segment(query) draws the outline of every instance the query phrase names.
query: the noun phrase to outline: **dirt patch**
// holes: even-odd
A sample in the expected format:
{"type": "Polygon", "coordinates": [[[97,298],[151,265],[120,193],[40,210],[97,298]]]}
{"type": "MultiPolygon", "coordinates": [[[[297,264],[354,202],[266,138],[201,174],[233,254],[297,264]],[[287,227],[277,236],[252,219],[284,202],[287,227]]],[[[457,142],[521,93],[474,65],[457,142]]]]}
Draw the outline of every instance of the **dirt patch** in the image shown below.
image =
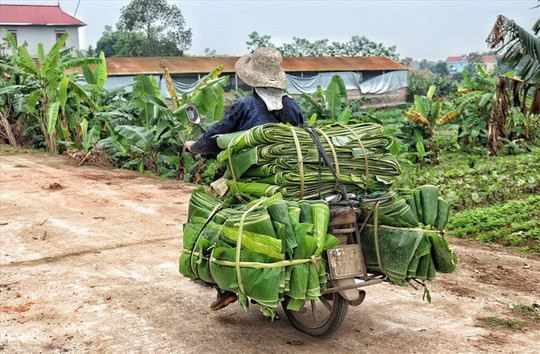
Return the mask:
{"type": "Polygon", "coordinates": [[[525,292],[540,293],[540,284],[531,284],[526,277],[522,273],[515,269],[507,268],[499,264],[495,269],[487,268],[482,274],[478,274],[475,279],[482,283],[506,287],[519,290],[525,292]]]}
{"type": "Polygon", "coordinates": [[[0,306],[0,311],[3,312],[14,312],[18,313],[25,312],[29,310],[30,310],[31,306],[35,304],[35,302],[31,302],[31,301],[20,305],[14,306],[10,306],[4,305],[0,306]]]}
{"type": "Polygon", "coordinates": [[[55,191],[63,189],[64,187],[60,184],[56,182],[55,182],[51,184],[47,187],[48,190],[55,191]]]}
{"type": "Polygon", "coordinates": [[[121,173],[117,174],[97,173],[90,173],[86,175],[81,174],[77,174],[77,177],[82,178],[88,180],[101,182],[102,181],[107,181],[130,180],[134,180],[139,178],[142,176],[135,173],[131,174],[121,173]]]}
{"type": "Polygon", "coordinates": [[[445,279],[441,279],[437,281],[439,285],[443,286],[444,290],[445,290],[454,295],[460,297],[467,297],[472,299],[476,299],[479,295],[477,291],[473,288],[470,288],[466,285],[460,284],[455,281],[445,279]]]}

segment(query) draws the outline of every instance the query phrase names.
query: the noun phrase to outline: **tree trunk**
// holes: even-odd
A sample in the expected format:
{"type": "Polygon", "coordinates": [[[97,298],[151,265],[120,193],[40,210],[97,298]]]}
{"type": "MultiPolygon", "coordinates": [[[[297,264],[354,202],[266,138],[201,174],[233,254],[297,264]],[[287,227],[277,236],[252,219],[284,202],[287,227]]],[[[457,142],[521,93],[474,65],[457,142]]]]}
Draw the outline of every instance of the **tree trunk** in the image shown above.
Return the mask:
{"type": "Polygon", "coordinates": [[[56,133],[50,134],[48,133],[46,125],[47,116],[49,107],[47,97],[44,93],[43,96],[43,115],[38,116],[39,123],[45,140],[45,144],[48,151],[52,153],[58,153],[58,148],[56,142],[56,133]]]}
{"type": "Polygon", "coordinates": [[[536,87],[535,90],[531,106],[529,114],[532,115],[539,115],[540,113],[540,87],[536,87]]]}
{"type": "Polygon", "coordinates": [[[508,102],[506,90],[506,85],[507,83],[506,78],[500,76],[494,96],[490,118],[488,122],[488,130],[487,147],[489,155],[496,155],[497,153],[504,144],[500,141],[500,137],[505,135],[506,118],[508,114],[508,102]]]}
{"type": "Polygon", "coordinates": [[[18,147],[18,144],[16,139],[14,135],[8,120],[7,118],[8,114],[8,112],[6,112],[0,111],[0,125],[4,130],[4,132],[11,146],[18,147]]]}
{"type": "Polygon", "coordinates": [[[533,86],[529,83],[527,83],[523,85],[523,93],[522,91],[523,98],[521,104],[521,112],[523,115],[527,115],[527,97],[529,89],[533,86]]]}

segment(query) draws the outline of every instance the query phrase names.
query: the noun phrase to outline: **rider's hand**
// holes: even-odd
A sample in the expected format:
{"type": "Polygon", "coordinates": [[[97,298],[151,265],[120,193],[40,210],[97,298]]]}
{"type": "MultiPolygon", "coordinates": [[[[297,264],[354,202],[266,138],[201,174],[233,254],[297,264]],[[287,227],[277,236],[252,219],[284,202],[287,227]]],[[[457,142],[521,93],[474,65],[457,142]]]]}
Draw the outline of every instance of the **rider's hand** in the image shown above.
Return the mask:
{"type": "Polygon", "coordinates": [[[184,143],[184,145],[185,149],[186,149],[191,152],[192,152],[191,149],[192,147],[195,143],[195,141],[188,141],[184,143]]]}

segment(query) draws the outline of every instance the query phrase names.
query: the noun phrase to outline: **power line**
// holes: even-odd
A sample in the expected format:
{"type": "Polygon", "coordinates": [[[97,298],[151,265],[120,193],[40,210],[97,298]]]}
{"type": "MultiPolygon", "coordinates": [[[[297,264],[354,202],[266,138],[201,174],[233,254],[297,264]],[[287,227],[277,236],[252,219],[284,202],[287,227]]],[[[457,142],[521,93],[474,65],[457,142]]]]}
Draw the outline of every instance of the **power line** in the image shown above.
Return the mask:
{"type": "Polygon", "coordinates": [[[73,16],[75,17],[79,7],[80,3],[81,0],[78,0],[78,2],[73,16]]]}

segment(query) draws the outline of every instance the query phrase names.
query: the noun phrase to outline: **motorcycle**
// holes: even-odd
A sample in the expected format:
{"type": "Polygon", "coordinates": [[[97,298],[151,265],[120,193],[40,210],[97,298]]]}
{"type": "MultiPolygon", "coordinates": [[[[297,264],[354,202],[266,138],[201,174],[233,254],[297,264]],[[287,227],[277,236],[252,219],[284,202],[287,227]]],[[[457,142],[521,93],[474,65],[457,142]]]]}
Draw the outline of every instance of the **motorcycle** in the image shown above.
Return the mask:
{"type": "MultiPolygon", "coordinates": [[[[309,335],[316,337],[325,337],[335,332],[342,324],[347,314],[348,306],[358,306],[365,300],[366,292],[363,288],[381,283],[387,278],[381,274],[373,274],[368,272],[361,244],[361,233],[381,201],[390,200],[391,196],[381,194],[360,198],[353,194],[349,194],[341,192],[325,198],[330,205],[330,219],[328,229],[328,233],[333,235],[341,241],[340,245],[327,251],[322,255],[327,265],[327,289],[318,299],[309,301],[298,311],[287,310],[288,298],[283,301],[282,306],[286,316],[295,328],[309,335]],[[366,217],[360,222],[361,209],[370,209],[366,217]]],[[[186,106],[186,113],[188,120],[202,128],[201,124],[205,120],[199,113],[195,105],[191,104],[186,106]]]]}

